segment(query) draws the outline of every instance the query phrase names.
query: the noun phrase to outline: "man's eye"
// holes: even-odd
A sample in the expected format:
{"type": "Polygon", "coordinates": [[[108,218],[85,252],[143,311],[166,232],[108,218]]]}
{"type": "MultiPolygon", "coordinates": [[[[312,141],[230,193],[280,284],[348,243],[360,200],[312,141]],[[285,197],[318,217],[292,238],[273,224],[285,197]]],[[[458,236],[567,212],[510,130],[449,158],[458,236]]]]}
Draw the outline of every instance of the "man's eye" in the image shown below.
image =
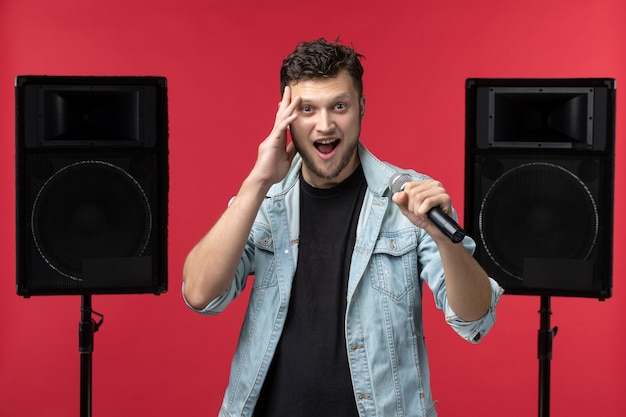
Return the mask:
{"type": "Polygon", "coordinates": [[[307,113],[312,111],[312,107],[308,105],[304,105],[306,106],[302,106],[302,112],[303,112],[307,113]]]}
{"type": "Polygon", "coordinates": [[[346,107],[347,106],[343,103],[337,103],[335,107],[338,110],[344,110],[346,107]]]}

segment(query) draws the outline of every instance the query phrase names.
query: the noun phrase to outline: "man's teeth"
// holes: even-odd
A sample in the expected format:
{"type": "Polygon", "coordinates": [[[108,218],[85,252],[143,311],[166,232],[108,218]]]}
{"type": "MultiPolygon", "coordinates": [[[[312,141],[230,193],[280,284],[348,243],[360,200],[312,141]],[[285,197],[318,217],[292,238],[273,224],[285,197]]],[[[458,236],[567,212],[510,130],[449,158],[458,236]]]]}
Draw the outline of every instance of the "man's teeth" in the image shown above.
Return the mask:
{"type": "Polygon", "coordinates": [[[314,145],[318,151],[324,154],[328,154],[332,152],[336,147],[340,140],[336,139],[328,139],[326,140],[320,140],[315,142],[314,145]]]}

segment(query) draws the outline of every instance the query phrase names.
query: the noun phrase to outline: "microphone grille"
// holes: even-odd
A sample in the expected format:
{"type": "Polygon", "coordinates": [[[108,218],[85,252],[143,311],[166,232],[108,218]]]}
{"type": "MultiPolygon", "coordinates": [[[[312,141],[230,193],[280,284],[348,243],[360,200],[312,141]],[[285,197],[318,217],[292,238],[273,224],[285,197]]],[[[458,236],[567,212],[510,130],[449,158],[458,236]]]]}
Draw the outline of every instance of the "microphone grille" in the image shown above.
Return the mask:
{"type": "Polygon", "coordinates": [[[389,186],[392,193],[396,193],[402,191],[405,184],[413,180],[413,178],[411,175],[404,173],[396,173],[389,179],[389,186]]]}

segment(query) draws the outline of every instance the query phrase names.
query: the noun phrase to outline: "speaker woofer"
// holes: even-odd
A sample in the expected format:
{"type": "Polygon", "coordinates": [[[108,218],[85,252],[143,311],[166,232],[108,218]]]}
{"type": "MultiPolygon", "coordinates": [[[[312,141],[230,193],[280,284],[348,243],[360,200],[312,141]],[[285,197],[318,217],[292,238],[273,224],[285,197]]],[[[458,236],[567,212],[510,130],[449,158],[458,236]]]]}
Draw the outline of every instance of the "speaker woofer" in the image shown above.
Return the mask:
{"type": "Polygon", "coordinates": [[[31,227],[34,241],[41,255],[49,266],[64,276],[76,280],[82,280],[82,261],[86,259],[130,257],[140,256],[146,248],[152,228],[152,216],[149,203],[145,193],[135,179],[122,169],[104,161],[82,161],[63,168],[48,179],[36,197],[31,216],[31,227]]]}
{"type": "Polygon", "coordinates": [[[511,277],[522,280],[523,276],[524,259],[531,258],[587,259],[594,248],[598,235],[599,225],[598,210],[589,189],[578,177],[562,167],[551,163],[534,162],[524,164],[511,169],[495,181],[485,195],[479,213],[479,224],[480,238],[485,249],[492,261],[511,277]]]}

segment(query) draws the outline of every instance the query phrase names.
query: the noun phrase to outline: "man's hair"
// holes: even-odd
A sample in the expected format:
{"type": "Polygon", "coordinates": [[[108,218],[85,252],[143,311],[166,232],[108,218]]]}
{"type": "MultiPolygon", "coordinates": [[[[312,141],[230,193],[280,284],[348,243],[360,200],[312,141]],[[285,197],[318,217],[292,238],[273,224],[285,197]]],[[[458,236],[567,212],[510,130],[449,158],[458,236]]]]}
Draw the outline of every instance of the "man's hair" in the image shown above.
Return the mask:
{"type": "Polygon", "coordinates": [[[280,73],[280,80],[281,96],[287,85],[303,80],[310,80],[334,77],[344,70],[351,76],[360,98],[363,93],[363,85],[362,81],[363,69],[360,60],[363,56],[350,47],[340,44],[338,39],[333,42],[329,42],[323,38],[312,41],[299,43],[296,48],[283,62],[280,73]]]}

